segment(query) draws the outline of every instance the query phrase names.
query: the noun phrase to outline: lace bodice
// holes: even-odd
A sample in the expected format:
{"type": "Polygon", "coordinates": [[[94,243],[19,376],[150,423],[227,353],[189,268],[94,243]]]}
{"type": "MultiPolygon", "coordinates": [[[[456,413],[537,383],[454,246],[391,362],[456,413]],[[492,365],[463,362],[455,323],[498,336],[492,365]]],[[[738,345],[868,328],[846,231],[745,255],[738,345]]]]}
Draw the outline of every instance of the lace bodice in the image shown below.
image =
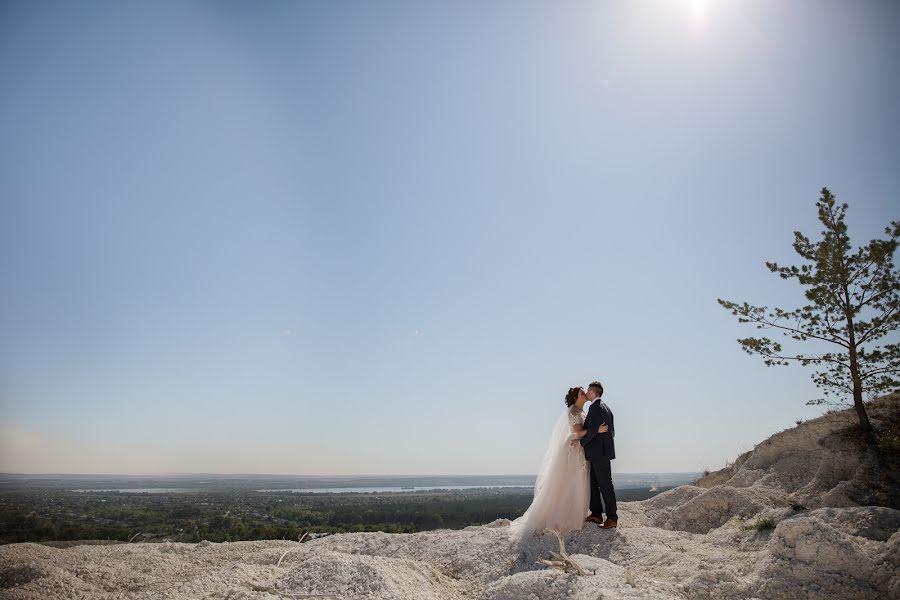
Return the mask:
{"type": "MultiPolygon", "coordinates": [[[[574,406],[571,406],[568,414],[570,427],[573,425],[583,425],[585,416],[582,410],[574,406]]],[[[567,451],[577,453],[579,457],[579,461],[581,465],[585,465],[585,461],[584,452],[580,446],[574,447],[570,445],[567,451]]],[[[574,432],[569,435],[568,440],[571,441],[579,438],[577,436],[574,432]]]]}
{"type": "Polygon", "coordinates": [[[582,410],[574,406],[569,408],[569,421],[570,425],[583,424],[584,420],[584,414],[582,410]]]}

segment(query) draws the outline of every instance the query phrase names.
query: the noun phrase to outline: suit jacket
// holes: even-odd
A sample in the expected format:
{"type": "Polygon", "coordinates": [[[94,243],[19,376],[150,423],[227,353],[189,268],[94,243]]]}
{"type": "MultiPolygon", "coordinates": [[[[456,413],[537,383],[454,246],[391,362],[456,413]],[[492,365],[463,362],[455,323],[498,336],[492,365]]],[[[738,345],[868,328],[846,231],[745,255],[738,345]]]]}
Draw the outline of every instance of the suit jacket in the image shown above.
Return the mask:
{"type": "Polygon", "coordinates": [[[609,459],[615,459],[614,434],[614,422],[612,410],[602,400],[598,399],[592,402],[583,425],[586,431],[585,435],[581,438],[580,443],[584,450],[586,460],[609,459]],[[607,424],[610,429],[605,433],[599,433],[598,429],[603,422],[607,424]]]}

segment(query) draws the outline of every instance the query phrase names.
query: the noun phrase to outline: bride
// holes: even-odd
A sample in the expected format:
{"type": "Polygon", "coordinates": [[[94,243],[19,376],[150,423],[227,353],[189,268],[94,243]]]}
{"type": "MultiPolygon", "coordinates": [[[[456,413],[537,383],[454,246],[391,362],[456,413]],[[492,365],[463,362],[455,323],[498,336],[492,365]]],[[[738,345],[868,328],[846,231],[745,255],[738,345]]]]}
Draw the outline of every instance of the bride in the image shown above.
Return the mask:
{"type": "Polygon", "coordinates": [[[550,437],[550,441],[537,476],[533,501],[522,516],[512,521],[510,527],[510,539],[519,543],[532,534],[548,528],[561,533],[581,529],[589,513],[590,485],[589,466],[578,440],[583,434],[573,433],[573,425],[582,425],[584,420],[583,407],[587,400],[585,392],[581,387],[570,388],[565,398],[566,408],[557,420],[550,437]]]}

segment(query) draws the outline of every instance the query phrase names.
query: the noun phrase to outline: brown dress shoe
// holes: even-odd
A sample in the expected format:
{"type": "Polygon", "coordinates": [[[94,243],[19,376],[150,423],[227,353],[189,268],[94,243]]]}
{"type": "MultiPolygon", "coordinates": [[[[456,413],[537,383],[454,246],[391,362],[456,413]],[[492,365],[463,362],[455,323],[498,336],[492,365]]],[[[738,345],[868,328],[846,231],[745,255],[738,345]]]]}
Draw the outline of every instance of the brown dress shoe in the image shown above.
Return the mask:
{"type": "Polygon", "coordinates": [[[598,523],[596,524],[601,525],[603,524],[603,517],[592,514],[585,519],[586,522],[598,523]]]}
{"type": "Polygon", "coordinates": [[[616,528],[617,526],[617,520],[613,519],[607,519],[600,528],[607,529],[616,528]]]}

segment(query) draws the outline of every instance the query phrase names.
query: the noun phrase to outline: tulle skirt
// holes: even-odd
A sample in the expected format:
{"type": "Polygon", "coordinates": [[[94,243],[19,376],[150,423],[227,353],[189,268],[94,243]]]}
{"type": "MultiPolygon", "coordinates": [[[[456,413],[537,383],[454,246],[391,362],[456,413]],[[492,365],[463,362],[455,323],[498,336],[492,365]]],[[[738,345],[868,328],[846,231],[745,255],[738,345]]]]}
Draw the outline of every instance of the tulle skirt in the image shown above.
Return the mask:
{"type": "Polygon", "coordinates": [[[523,541],[533,534],[540,533],[545,529],[552,529],[562,534],[567,532],[581,529],[585,519],[589,514],[590,484],[589,464],[585,459],[582,447],[571,447],[566,441],[566,447],[556,452],[545,479],[536,491],[532,503],[523,515],[512,522],[510,528],[510,538],[516,541],[523,541]]]}

